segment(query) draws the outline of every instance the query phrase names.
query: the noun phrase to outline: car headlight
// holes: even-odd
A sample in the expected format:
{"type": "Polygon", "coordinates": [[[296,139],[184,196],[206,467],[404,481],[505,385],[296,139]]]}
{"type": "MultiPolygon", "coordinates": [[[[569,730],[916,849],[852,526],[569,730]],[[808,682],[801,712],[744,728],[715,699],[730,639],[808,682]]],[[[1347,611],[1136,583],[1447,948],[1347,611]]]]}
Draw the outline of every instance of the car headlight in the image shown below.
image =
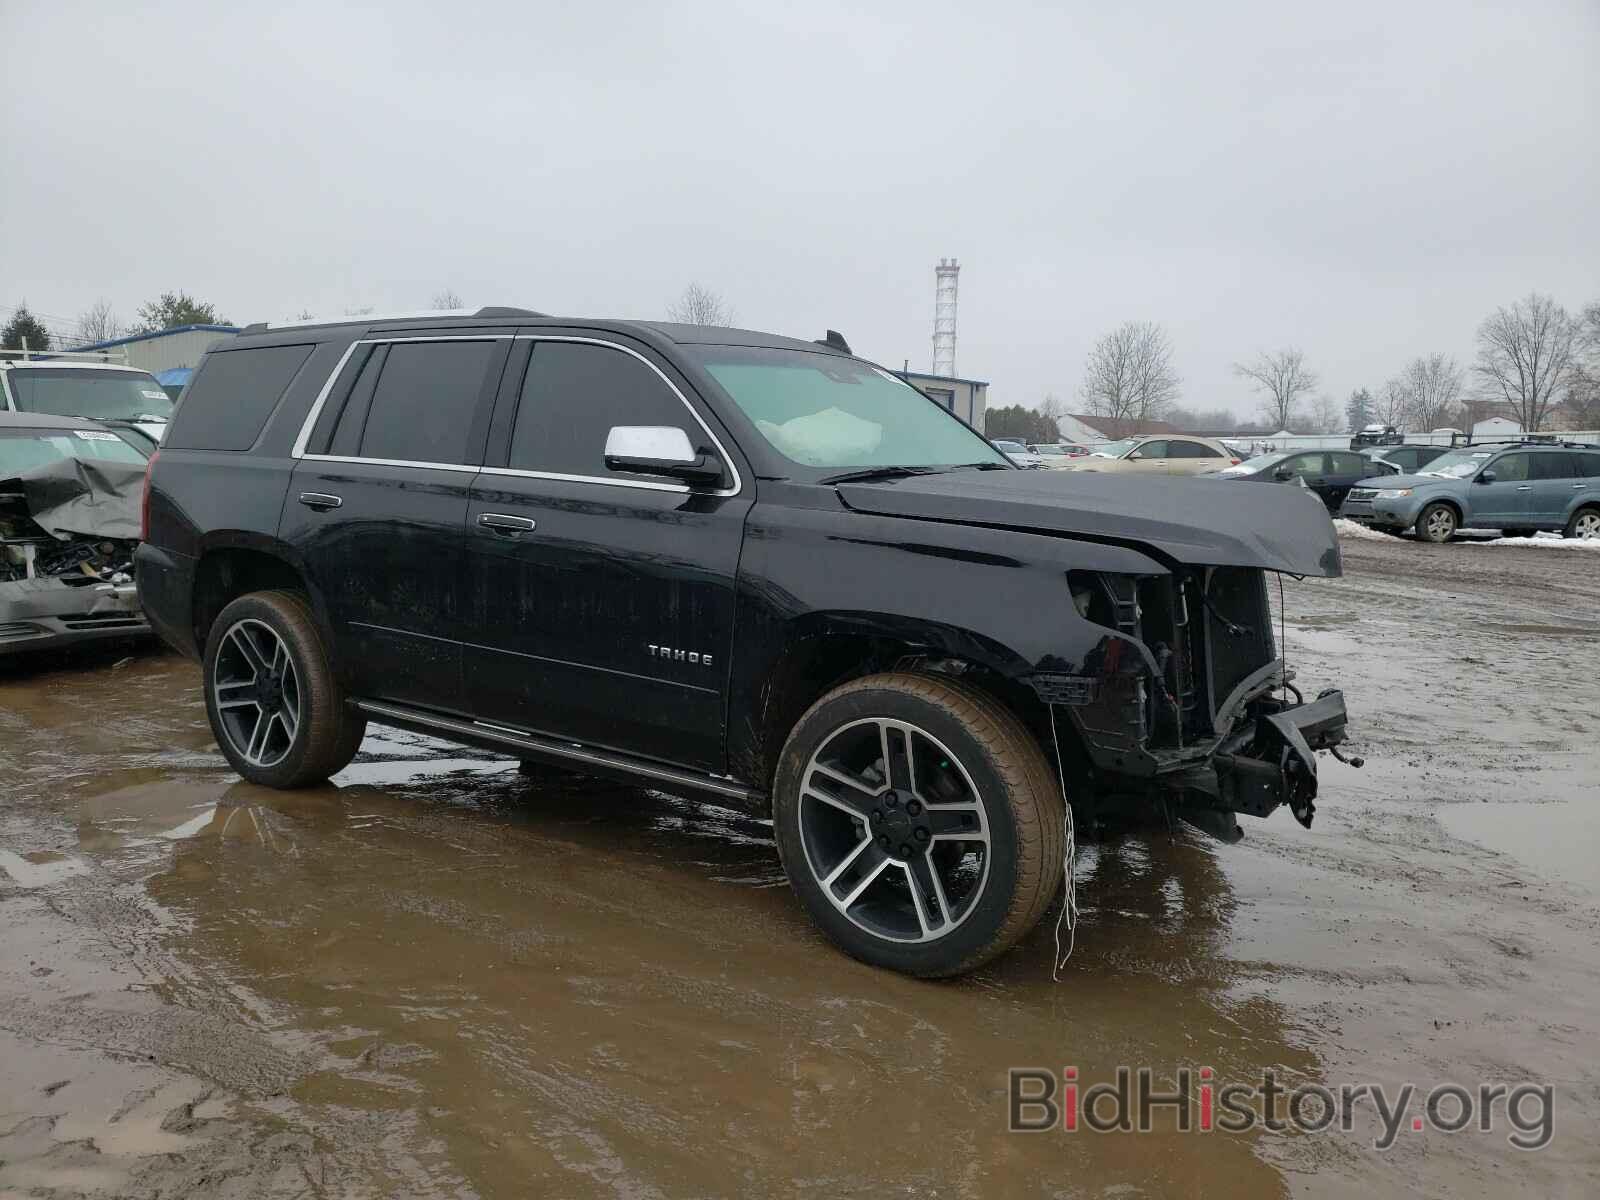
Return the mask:
{"type": "Polygon", "coordinates": [[[1413,489],[1409,488],[1394,488],[1392,489],[1379,489],[1376,493],[1376,499],[1396,499],[1408,497],[1413,494],[1413,489]]]}

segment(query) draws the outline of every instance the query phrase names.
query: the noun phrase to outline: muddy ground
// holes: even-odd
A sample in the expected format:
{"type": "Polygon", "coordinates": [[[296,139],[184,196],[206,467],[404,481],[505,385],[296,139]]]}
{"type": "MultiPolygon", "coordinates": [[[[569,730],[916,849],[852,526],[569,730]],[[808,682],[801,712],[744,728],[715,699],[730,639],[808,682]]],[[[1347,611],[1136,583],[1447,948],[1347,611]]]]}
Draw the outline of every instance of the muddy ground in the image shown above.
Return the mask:
{"type": "Polygon", "coordinates": [[[854,964],[822,943],[783,884],[767,827],[745,816],[613,785],[530,783],[506,762],[379,730],[334,787],[288,795],[240,784],[213,749],[192,664],[149,647],[0,666],[0,1194],[55,1196],[916,1196],[1600,1194],[1600,553],[1359,539],[1346,542],[1347,577],[1288,585],[1288,655],[1308,687],[1344,686],[1365,770],[1324,763],[1324,800],[1310,833],[1281,812],[1226,848],[1180,826],[1115,837],[1080,851],[1082,917],[1075,954],[1054,983],[1051,921],[997,965],[957,983],[920,983],[854,964]],[[1117,1064],[1154,1067],[1158,1080],[1204,1065],[1222,1082],[1414,1085],[1529,1081],[1553,1088],[1553,1140],[1543,1151],[1512,1149],[1507,1130],[1402,1130],[1389,1151],[1373,1149],[1379,1118],[1358,1100],[1349,1133],[1181,1132],[1164,1112],[1151,1135],[1006,1131],[1008,1066],[1077,1067],[1084,1082],[1110,1077],[1117,1064]]]}

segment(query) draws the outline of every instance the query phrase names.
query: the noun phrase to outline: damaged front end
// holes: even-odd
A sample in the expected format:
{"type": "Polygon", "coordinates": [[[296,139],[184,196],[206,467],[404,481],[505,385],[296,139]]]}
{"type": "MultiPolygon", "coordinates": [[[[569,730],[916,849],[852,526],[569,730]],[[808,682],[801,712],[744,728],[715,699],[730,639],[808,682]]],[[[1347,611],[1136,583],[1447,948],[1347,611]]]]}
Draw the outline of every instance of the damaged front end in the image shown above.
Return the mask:
{"type": "Polygon", "coordinates": [[[1304,826],[1311,826],[1318,786],[1317,750],[1330,750],[1344,742],[1347,718],[1342,693],[1329,688],[1307,703],[1275,646],[1265,572],[1251,567],[1182,567],[1169,574],[1137,576],[1072,571],[1069,578],[1074,604],[1085,619],[1106,629],[1107,635],[1074,675],[1034,676],[1035,689],[1071,722],[1105,791],[1153,794],[1189,823],[1230,843],[1242,836],[1233,814],[1265,817],[1284,804],[1304,826]]]}
{"type": "Polygon", "coordinates": [[[133,552],[137,544],[138,492],[143,472],[114,463],[87,464],[70,457],[0,481],[0,654],[108,637],[147,633],[149,628],[140,607],[132,572],[133,552]]]}

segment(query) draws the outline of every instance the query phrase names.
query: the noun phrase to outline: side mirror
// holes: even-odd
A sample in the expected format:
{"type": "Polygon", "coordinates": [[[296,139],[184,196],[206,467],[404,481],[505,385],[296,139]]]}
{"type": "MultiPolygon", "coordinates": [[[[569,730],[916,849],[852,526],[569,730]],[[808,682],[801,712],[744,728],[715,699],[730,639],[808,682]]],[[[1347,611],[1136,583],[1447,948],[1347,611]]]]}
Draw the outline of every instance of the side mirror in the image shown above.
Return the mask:
{"type": "Polygon", "coordinates": [[[1495,482],[1497,477],[1495,471],[1491,468],[1482,471],[1478,476],[1476,482],[1486,484],[1495,482]]]}
{"type": "Polygon", "coordinates": [[[1281,482],[1287,482],[1294,477],[1293,472],[1286,468],[1279,468],[1274,473],[1274,478],[1281,482]]]}
{"type": "Polygon", "coordinates": [[[677,479],[694,486],[711,486],[723,478],[722,464],[714,454],[696,450],[683,428],[654,426],[617,426],[609,429],[604,452],[604,462],[609,471],[662,476],[677,479]]]}

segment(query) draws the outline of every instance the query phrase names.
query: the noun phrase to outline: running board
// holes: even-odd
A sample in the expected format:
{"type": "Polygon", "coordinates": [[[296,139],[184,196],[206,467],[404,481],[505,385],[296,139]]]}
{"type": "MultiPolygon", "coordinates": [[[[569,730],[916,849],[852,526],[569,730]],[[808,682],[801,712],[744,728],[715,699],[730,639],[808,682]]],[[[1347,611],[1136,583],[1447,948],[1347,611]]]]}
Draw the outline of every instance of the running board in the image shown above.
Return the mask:
{"type": "Polygon", "coordinates": [[[622,754],[589,748],[486,722],[454,718],[392,704],[361,700],[354,702],[359,710],[381,721],[388,720],[426,728],[528,752],[567,763],[620,773],[702,793],[710,793],[749,804],[762,799],[761,794],[732,781],[647,762],[622,754]]]}

